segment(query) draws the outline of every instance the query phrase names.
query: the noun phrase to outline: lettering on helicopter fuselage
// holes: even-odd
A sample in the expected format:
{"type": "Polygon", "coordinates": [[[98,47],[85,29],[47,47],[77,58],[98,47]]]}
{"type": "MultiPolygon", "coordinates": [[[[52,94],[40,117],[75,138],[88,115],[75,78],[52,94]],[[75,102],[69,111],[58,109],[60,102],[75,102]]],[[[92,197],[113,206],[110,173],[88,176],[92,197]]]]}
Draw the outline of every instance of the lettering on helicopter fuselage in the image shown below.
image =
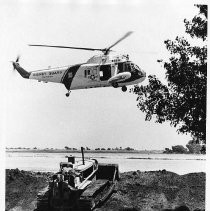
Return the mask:
{"type": "Polygon", "coordinates": [[[61,74],[63,72],[61,71],[51,71],[53,72],[49,72],[49,75],[61,74]]]}
{"type": "Polygon", "coordinates": [[[48,76],[46,75],[51,76],[58,74],[62,74],[62,71],[53,71],[51,72],[43,72],[33,73],[33,76],[48,76]],[[48,74],[47,75],[47,73],[48,73],[48,74]]]}
{"type": "Polygon", "coordinates": [[[33,76],[46,76],[46,72],[41,72],[39,73],[33,73],[33,76]]]}

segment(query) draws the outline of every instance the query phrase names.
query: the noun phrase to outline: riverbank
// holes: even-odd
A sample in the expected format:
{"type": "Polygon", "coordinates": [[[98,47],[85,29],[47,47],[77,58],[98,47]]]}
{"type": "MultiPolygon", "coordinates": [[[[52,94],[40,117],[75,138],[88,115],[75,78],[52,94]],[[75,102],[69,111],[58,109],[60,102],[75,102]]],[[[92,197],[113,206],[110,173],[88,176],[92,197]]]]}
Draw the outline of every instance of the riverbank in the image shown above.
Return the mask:
{"type": "MultiPolygon", "coordinates": [[[[64,149],[6,149],[6,153],[15,153],[19,152],[20,153],[81,153],[81,150],[75,149],[76,150],[64,149]]],[[[84,150],[85,153],[131,153],[148,154],[161,154],[165,151],[163,150],[124,150],[126,149],[118,150],[111,150],[113,149],[107,150],[108,149],[100,150],[93,150],[89,149],[91,150],[84,150]]]]}
{"type": "MultiPolygon", "coordinates": [[[[174,173],[163,170],[164,171],[151,171],[145,172],[135,171],[122,173],[121,178],[116,187],[116,192],[111,196],[109,200],[100,207],[100,211],[108,211],[106,210],[114,211],[131,210],[156,211],[174,208],[178,206],[185,205],[192,211],[196,209],[201,210],[205,210],[205,189],[206,173],[191,173],[183,175],[179,175],[174,173]]],[[[36,209],[36,197],[37,193],[48,185],[48,181],[52,173],[44,173],[25,171],[21,171],[17,169],[10,170],[6,170],[6,210],[15,211],[21,210],[23,211],[36,209]]]]}

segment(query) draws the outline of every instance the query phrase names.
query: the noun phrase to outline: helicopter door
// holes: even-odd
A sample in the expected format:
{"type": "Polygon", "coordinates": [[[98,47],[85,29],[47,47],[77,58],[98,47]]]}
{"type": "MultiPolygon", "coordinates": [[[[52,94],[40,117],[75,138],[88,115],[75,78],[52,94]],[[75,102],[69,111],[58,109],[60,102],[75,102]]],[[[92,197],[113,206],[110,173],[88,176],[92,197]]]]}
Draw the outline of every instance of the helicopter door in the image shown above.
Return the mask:
{"type": "Polygon", "coordinates": [[[111,76],[111,65],[101,65],[100,68],[100,80],[102,81],[109,80],[107,79],[111,78],[112,74],[111,76]]]}

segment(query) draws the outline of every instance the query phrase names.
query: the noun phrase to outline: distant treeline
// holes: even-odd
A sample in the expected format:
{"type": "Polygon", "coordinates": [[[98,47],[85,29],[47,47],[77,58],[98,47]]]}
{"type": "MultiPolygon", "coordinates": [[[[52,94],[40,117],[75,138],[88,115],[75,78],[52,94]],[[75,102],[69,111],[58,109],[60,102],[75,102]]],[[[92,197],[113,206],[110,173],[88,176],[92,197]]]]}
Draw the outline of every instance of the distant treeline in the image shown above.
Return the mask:
{"type": "MultiPolygon", "coordinates": [[[[107,150],[108,151],[115,150],[119,151],[117,150],[124,150],[131,151],[136,150],[130,147],[123,148],[121,147],[117,148],[119,147],[111,148],[99,148],[91,149],[88,147],[83,148],[86,150],[93,150],[98,151],[103,150],[101,151],[107,150]]],[[[70,148],[66,146],[64,148],[67,150],[78,150],[75,148],[70,148]]]]}
{"type": "MultiPolygon", "coordinates": [[[[7,150],[11,149],[12,151],[12,149],[17,150],[66,150],[75,151],[79,151],[81,150],[73,147],[71,147],[66,146],[62,149],[52,148],[39,148],[35,147],[31,148],[21,147],[6,147],[7,150]]],[[[115,151],[113,150],[120,151],[118,150],[126,151],[124,150],[129,151],[133,151],[136,149],[129,147],[124,148],[120,147],[110,148],[111,147],[107,148],[98,148],[92,149],[88,147],[85,147],[84,150],[89,151],[115,151]]]]}
{"type": "Polygon", "coordinates": [[[171,154],[206,154],[206,145],[204,145],[191,141],[190,140],[186,146],[186,148],[183,146],[182,145],[178,145],[172,146],[172,149],[166,148],[165,147],[165,151],[162,153],[171,154]]]}

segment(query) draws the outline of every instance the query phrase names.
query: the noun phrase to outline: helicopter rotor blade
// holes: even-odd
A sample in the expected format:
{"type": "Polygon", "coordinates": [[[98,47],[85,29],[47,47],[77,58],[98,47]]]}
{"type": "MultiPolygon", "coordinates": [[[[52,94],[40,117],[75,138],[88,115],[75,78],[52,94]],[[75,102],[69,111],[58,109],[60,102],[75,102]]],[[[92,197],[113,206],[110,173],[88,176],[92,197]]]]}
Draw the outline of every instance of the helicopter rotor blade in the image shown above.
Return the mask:
{"type": "Polygon", "coordinates": [[[128,32],[122,37],[113,44],[107,48],[89,48],[77,47],[67,46],[63,46],[47,45],[31,44],[29,44],[29,46],[42,47],[48,47],[59,48],[74,49],[84,50],[95,51],[101,51],[105,54],[103,55],[107,55],[111,50],[110,49],[126,38],[132,34],[133,32],[134,31],[130,31],[128,32]]]}
{"type": "Polygon", "coordinates": [[[122,37],[113,44],[107,48],[105,50],[105,54],[107,54],[110,50],[110,49],[126,38],[132,34],[133,32],[134,31],[130,31],[128,32],[122,37]]]}
{"type": "Polygon", "coordinates": [[[47,45],[41,45],[33,44],[29,44],[29,46],[43,47],[47,47],[60,48],[75,49],[83,50],[96,51],[101,51],[104,49],[90,48],[77,47],[65,46],[61,46],[47,45]]]}

